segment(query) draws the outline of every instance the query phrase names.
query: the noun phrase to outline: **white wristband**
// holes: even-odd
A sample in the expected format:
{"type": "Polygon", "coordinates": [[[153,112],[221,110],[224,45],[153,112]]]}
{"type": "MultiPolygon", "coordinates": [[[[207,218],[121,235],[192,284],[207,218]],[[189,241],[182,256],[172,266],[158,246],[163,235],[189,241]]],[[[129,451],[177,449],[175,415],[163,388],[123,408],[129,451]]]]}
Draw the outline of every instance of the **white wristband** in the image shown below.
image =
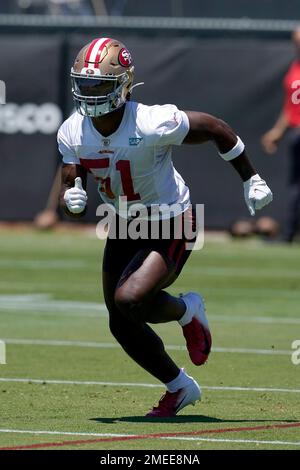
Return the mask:
{"type": "Polygon", "coordinates": [[[240,155],[244,151],[245,147],[244,143],[242,141],[238,135],[237,138],[237,142],[233,148],[227,152],[226,153],[222,153],[218,152],[221,157],[226,161],[229,161],[234,159],[240,155]]]}

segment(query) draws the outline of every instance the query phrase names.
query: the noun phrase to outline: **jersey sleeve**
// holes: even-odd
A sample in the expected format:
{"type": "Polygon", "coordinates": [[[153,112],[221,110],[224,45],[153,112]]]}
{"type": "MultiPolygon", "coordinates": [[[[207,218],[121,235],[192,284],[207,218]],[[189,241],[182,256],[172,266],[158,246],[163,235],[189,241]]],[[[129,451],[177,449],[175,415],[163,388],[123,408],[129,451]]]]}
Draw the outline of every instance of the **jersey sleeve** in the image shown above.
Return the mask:
{"type": "Polygon", "coordinates": [[[63,158],[63,163],[68,164],[80,164],[80,161],[77,156],[74,149],[71,144],[66,122],[65,121],[59,129],[57,135],[57,140],[59,152],[60,152],[63,158]]]}
{"type": "Polygon", "coordinates": [[[179,110],[175,105],[168,105],[170,104],[161,106],[158,105],[150,107],[148,122],[149,124],[148,133],[149,131],[148,140],[152,145],[162,146],[173,145],[181,145],[189,130],[189,120],[185,112],[179,110]]]}

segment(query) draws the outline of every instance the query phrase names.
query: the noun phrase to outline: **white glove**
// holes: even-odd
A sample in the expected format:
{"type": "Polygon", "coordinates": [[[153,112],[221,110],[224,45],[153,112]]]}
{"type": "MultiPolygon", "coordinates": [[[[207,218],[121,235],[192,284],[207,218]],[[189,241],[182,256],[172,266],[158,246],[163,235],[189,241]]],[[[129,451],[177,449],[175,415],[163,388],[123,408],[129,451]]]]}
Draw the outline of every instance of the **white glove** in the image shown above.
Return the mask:
{"type": "Polygon", "coordinates": [[[244,194],[245,200],[251,216],[255,216],[255,210],[261,209],[268,204],[273,200],[273,196],[272,192],[264,180],[260,178],[260,177],[257,173],[244,183],[244,194]]]}
{"type": "Polygon", "coordinates": [[[74,187],[67,190],[64,194],[64,200],[69,211],[75,214],[81,213],[85,209],[87,201],[87,195],[86,191],[82,188],[82,181],[80,177],[76,177],[74,187]]]}

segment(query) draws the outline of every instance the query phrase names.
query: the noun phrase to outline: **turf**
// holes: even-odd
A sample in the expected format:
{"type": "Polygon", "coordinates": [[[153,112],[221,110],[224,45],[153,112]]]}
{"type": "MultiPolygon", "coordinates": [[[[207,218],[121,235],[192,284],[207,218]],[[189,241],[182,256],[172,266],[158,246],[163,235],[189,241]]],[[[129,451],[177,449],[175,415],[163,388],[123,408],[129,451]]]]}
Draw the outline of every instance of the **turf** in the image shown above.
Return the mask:
{"type": "Polygon", "coordinates": [[[204,294],[213,334],[214,350],[207,365],[197,368],[190,363],[179,327],[175,324],[166,324],[156,327],[174,359],[204,386],[202,403],[187,408],[174,420],[147,421],[143,416],[158,400],[164,390],[158,382],[132,362],[118,346],[109,332],[106,312],[103,302],[100,268],[103,245],[92,233],[39,233],[25,231],[0,234],[0,338],[7,340],[7,365],[0,365],[0,378],[26,379],[22,382],[0,381],[1,418],[0,429],[0,448],[6,447],[67,442],[60,447],[54,445],[48,448],[79,449],[300,449],[300,427],[275,427],[300,423],[300,366],[293,365],[291,359],[291,343],[300,337],[299,305],[300,301],[299,246],[269,245],[256,240],[240,242],[206,242],[203,250],[193,253],[177,282],[168,290],[175,294],[189,290],[199,291],[204,294]],[[12,433],[12,430],[58,432],[54,434],[12,433]],[[50,383],[46,381],[101,382],[97,384],[50,383]],[[209,387],[242,387],[247,390],[213,389],[209,387]],[[100,442],[72,444],[72,441],[85,441],[92,439],[100,442]],[[139,439],[123,440],[124,436],[135,434],[139,439]],[[113,440],[104,434],[122,435],[113,440]],[[42,383],[35,383],[32,379],[41,379],[42,383]],[[59,434],[67,432],[80,434],[76,435],[59,434]]]}

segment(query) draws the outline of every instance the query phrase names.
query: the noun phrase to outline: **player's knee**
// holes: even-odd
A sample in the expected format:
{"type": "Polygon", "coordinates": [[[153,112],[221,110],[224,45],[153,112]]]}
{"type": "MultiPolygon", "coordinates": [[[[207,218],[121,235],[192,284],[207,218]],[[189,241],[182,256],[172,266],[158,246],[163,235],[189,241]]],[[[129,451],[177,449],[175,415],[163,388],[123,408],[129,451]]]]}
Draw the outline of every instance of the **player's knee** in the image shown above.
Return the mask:
{"type": "Polygon", "coordinates": [[[114,299],[117,307],[126,317],[132,321],[136,322],[137,321],[141,321],[140,315],[142,300],[141,296],[135,291],[129,289],[125,289],[121,287],[116,289],[114,299]]]}

